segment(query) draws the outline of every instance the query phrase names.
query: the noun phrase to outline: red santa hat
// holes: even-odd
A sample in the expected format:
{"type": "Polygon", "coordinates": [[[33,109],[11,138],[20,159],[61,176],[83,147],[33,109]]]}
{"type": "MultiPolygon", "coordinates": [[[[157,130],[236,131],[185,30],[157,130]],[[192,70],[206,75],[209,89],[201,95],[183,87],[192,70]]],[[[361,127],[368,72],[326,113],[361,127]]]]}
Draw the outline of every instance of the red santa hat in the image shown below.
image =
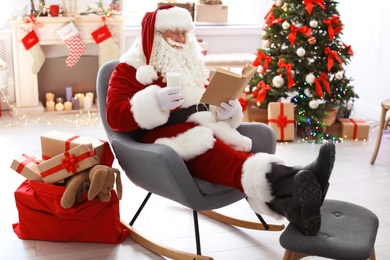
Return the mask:
{"type": "Polygon", "coordinates": [[[142,28],[141,35],[142,33],[142,47],[146,60],[146,66],[139,67],[137,71],[137,78],[141,83],[146,84],[150,84],[152,80],[157,78],[157,74],[152,66],[149,65],[151,53],[152,53],[154,39],[154,35],[156,31],[164,32],[166,30],[180,30],[190,32],[194,30],[195,28],[191,15],[187,9],[182,8],[171,5],[164,5],[159,7],[156,11],[152,12],[147,12],[144,17],[141,24],[142,28]]]}

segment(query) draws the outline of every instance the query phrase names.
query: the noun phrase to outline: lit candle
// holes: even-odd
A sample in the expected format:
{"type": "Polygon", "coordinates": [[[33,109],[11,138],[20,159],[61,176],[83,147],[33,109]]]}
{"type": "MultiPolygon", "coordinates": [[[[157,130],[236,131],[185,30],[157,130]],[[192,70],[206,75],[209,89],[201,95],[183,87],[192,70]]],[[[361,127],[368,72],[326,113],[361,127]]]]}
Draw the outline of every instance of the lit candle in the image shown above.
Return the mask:
{"type": "Polygon", "coordinates": [[[71,102],[72,100],[72,95],[73,97],[72,90],[72,86],[66,86],[66,101],[67,101],[71,102]]]}
{"type": "Polygon", "coordinates": [[[74,96],[78,98],[79,102],[79,109],[83,109],[84,107],[84,99],[85,95],[82,93],[78,93],[74,96]]]}
{"type": "Polygon", "coordinates": [[[75,98],[72,98],[72,108],[73,110],[77,110],[80,109],[79,100],[77,97],[73,97],[75,98]]]}
{"type": "Polygon", "coordinates": [[[48,112],[54,112],[55,110],[55,102],[52,100],[48,101],[46,103],[46,108],[48,112]]]}
{"type": "Polygon", "coordinates": [[[84,98],[84,109],[89,110],[92,108],[93,99],[91,99],[91,96],[87,95],[84,98]]]}
{"type": "Polygon", "coordinates": [[[55,110],[58,111],[63,111],[64,109],[64,104],[62,103],[57,103],[55,106],[55,110]]]}
{"type": "Polygon", "coordinates": [[[167,75],[167,87],[181,87],[181,73],[179,72],[168,72],[167,75]]]}
{"type": "Polygon", "coordinates": [[[59,97],[57,98],[56,99],[56,103],[63,103],[63,98],[59,97]]]}
{"type": "Polygon", "coordinates": [[[51,92],[47,92],[46,95],[46,101],[54,101],[55,94],[51,92]]]}
{"type": "Polygon", "coordinates": [[[72,102],[68,101],[67,100],[64,104],[64,107],[66,111],[72,110],[72,102]]]}

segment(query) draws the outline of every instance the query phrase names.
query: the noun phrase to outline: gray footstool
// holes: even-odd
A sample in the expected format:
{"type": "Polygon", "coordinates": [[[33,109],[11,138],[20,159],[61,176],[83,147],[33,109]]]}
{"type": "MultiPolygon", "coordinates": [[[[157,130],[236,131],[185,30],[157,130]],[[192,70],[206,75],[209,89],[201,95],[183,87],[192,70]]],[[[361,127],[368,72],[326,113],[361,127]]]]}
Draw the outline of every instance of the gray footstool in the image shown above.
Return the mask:
{"type": "Polygon", "coordinates": [[[283,259],[300,259],[307,256],[316,256],[334,259],[352,260],[375,259],[375,254],[374,245],[379,223],[377,216],[369,210],[361,206],[346,202],[334,200],[325,200],[321,210],[322,221],[320,230],[316,236],[304,236],[293,224],[289,224],[280,237],[280,243],[282,247],[286,249],[283,259]]]}

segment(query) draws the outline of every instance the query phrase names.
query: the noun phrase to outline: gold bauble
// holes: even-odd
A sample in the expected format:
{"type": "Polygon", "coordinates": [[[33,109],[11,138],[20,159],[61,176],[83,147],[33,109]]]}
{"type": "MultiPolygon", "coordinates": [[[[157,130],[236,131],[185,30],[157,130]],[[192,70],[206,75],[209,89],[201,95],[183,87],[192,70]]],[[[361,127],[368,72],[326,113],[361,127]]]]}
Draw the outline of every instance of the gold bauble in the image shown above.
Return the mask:
{"type": "Polygon", "coordinates": [[[283,4],[282,9],[285,11],[283,12],[287,12],[289,10],[289,6],[288,3],[284,3],[284,6],[283,4]]]}

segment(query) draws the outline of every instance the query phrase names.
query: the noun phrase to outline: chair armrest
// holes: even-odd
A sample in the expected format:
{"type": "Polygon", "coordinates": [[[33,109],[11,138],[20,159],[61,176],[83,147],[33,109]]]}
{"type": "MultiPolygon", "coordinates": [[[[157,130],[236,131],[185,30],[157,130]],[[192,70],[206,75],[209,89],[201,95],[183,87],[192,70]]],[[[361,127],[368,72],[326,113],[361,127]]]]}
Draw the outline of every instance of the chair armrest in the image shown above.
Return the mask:
{"type": "Polygon", "coordinates": [[[251,152],[262,152],[267,153],[274,154],[276,150],[276,137],[275,133],[273,129],[267,125],[259,122],[242,122],[237,129],[240,133],[252,139],[252,148],[251,152]]]}

